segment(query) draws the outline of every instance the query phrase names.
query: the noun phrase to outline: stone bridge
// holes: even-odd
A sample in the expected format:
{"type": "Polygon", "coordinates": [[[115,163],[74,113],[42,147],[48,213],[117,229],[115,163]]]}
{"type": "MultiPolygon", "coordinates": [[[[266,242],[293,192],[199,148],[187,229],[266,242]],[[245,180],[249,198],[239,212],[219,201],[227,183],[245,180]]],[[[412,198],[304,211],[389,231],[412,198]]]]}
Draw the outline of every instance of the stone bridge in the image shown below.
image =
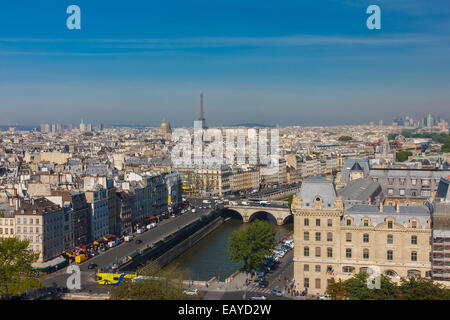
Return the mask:
{"type": "Polygon", "coordinates": [[[250,206],[240,205],[225,205],[224,208],[225,209],[231,210],[236,212],[242,217],[244,222],[248,222],[252,220],[256,215],[261,213],[272,216],[275,221],[276,219],[277,225],[282,225],[286,223],[287,218],[291,217],[294,218],[289,208],[285,207],[281,207],[261,206],[254,206],[248,205],[250,206]]]}

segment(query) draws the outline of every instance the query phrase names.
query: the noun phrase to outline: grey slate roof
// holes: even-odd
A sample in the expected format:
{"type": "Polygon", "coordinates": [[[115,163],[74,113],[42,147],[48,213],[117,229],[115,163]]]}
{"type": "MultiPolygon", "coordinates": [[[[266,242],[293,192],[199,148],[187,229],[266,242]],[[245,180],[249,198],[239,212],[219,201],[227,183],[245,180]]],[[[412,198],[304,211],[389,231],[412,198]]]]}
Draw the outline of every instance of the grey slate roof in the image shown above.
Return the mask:
{"type": "Polygon", "coordinates": [[[318,196],[322,199],[324,206],[332,208],[334,207],[334,203],[336,196],[336,192],[333,185],[331,181],[322,177],[314,176],[315,177],[310,177],[304,180],[299,193],[297,193],[302,199],[302,207],[311,207],[314,202],[314,199],[318,196]]]}
{"type": "Polygon", "coordinates": [[[436,195],[436,199],[443,201],[450,202],[450,187],[449,189],[450,182],[448,179],[442,178],[441,178],[439,183],[436,195]]]}
{"type": "Polygon", "coordinates": [[[367,201],[370,196],[374,200],[382,191],[381,185],[377,182],[375,182],[369,178],[364,178],[350,181],[345,188],[338,191],[338,195],[344,200],[352,200],[367,201]]]}

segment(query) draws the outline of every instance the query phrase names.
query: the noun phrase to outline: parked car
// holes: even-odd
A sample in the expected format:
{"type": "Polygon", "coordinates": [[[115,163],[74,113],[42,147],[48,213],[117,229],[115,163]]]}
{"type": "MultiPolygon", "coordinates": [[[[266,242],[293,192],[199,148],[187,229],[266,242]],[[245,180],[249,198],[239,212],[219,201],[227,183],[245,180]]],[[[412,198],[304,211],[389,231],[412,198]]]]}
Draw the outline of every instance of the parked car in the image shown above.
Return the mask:
{"type": "Polygon", "coordinates": [[[195,289],[190,289],[182,291],[187,295],[197,295],[198,293],[198,289],[194,288],[195,289]]]}
{"type": "Polygon", "coordinates": [[[99,266],[96,265],[98,264],[92,263],[88,265],[88,269],[91,269],[89,270],[94,269],[95,269],[99,266]]]}
{"type": "Polygon", "coordinates": [[[138,239],[136,241],[135,239],[135,244],[141,244],[142,242],[142,240],[138,239]]]}
{"type": "Polygon", "coordinates": [[[263,280],[259,282],[259,287],[262,288],[267,288],[267,287],[269,284],[270,283],[266,280],[263,280]]]}
{"type": "Polygon", "coordinates": [[[252,300],[266,300],[267,298],[265,296],[261,295],[259,296],[253,296],[249,299],[252,300]]]}
{"type": "Polygon", "coordinates": [[[319,300],[331,300],[331,296],[327,294],[325,295],[321,296],[320,295],[319,300]]]}
{"type": "Polygon", "coordinates": [[[282,296],[282,292],[278,289],[273,289],[271,292],[271,294],[278,296],[282,296]]]}

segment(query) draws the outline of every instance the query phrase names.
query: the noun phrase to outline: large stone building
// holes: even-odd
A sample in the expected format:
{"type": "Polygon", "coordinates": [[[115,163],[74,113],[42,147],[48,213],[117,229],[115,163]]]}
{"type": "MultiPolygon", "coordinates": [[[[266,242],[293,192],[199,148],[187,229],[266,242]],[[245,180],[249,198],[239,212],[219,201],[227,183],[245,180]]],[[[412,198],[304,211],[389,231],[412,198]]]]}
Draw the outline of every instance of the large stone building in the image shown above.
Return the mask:
{"type": "Polygon", "coordinates": [[[40,253],[37,262],[45,262],[54,258],[63,253],[64,249],[64,211],[60,206],[44,198],[37,199],[22,203],[15,213],[16,235],[19,240],[29,240],[29,249],[37,253],[40,253]]]}
{"type": "Polygon", "coordinates": [[[331,181],[320,177],[311,177],[303,182],[301,190],[294,198],[292,206],[292,211],[294,215],[294,277],[297,288],[304,288],[311,294],[324,294],[332,277],[345,279],[370,267],[378,267],[381,273],[392,277],[395,282],[401,277],[412,276],[430,277],[431,273],[430,253],[431,219],[429,208],[423,205],[397,206],[384,206],[382,202],[374,205],[368,204],[358,204],[345,209],[341,198],[337,196],[335,188],[331,181]]]}

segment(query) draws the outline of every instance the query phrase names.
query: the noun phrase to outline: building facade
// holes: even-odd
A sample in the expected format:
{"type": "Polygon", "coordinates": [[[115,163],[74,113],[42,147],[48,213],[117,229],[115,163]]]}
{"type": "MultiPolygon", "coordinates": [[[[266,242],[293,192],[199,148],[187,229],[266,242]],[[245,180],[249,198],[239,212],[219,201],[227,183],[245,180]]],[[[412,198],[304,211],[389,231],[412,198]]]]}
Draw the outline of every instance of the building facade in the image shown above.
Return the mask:
{"type": "Polygon", "coordinates": [[[362,204],[345,209],[341,198],[336,195],[335,189],[331,181],[318,177],[312,177],[303,182],[301,190],[294,198],[292,206],[294,217],[294,276],[297,287],[306,289],[310,294],[324,294],[332,277],[345,279],[361,271],[367,271],[367,268],[379,268],[380,272],[397,281],[402,277],[412,276],[431,277],[431,264],[430,259],[431,215],[428,207],[422,205],[400,206],[384,206],[382,202],[376,205],[362,204]]]}

